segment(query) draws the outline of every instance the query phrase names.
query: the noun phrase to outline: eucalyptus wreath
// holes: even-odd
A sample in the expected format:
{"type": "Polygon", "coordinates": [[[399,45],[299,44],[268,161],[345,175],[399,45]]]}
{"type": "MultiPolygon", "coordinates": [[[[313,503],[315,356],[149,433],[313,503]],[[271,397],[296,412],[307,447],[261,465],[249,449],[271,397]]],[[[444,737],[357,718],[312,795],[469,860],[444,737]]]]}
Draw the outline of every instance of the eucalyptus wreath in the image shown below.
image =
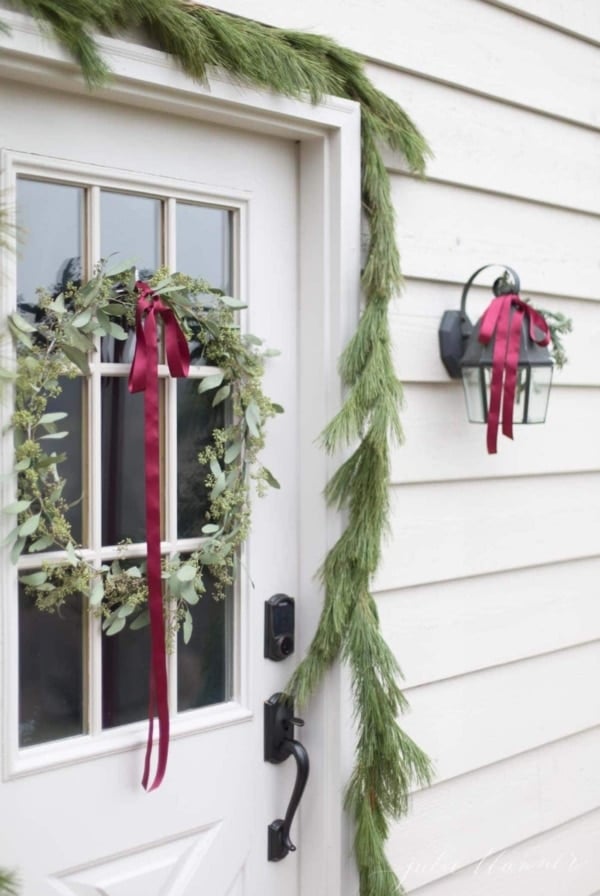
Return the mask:
{"type": "Polygon", "coordinates": [[[380,630],[377,607],[369,586],[380,561],[382,540],[389,524],[389,494],[390,448],[403,437],[399,415],[403,391],[394,371],[388,316],[388,302],[399,292],[402,282],[389,177],[381,153],[382,143],[403,155],[410,171],[422,175],[429,151],[423,136],[401,107],[369,82],[362,57],[323,36],[271,27],[184,0],[13,0],[13,6],[35,16],[75,58],[91,88],[104,83],[111,75],[93,37],[96,31],[111,34],[132,32],[144,35],[150,44],[171,54],[184,71],[197,81],[206,82],[210,67],[220,68],[242,83],[317,102],[329,93],[361,104],[362,204],[371,230],[362,281],[365,304],[358,328],[340,360],[340,374],[348,393],[345,404],[323,434],[324,449],[333,454],[350,446],[352,453],[327,485],[327,500],[345,511],[346,529],[326,557],[321,573],[325,596],[321,617],[313,641],[287,687],[288,694],[304,704],[315,691],[329,668],[339,658],[346,659],[352,675],[357,735],[356,761],[345,799],[355,825],[354,849],[359,872],[361,896],[396,896],[404,891],[386,856],[384,848],[390,821],[407,812],[411,787],[429,783],[432,772],[428,758],[399,725],[399,717],[408,707],[398,684],[400,669],[380,630]]]}
{"type": "MultiPolygon", "coordinates": [[[[91,609],[102,617],[106,635],[115,635],[128,624],[134,630],[148,624],[148,590],[144,563],[121,559],[96,567],[74,543],[67,515],[70,507],[64,496],[66,481],[60,472],[67,455],[50,447],[68,435],[66,411],[48,411],[48,403],[60,396],[65,378],[90,375],[89,358],[103,337],[126,341],[133,328],[137,297],[134,269],[125,266],[100,267],[93,278],[83,286],[69,284],[57,296],[40,289],[34,313],[14,312],[7,320],[16,345],[15,408],[11,421],[14,438],[18,498],[3,511],[16,517],[16,524],[7,537],[14,563],[24,550],[29,553],[61,551],[60,559],[44,559],[39,570],[19,577],[40,610],[57,611],[71,594],[87,595],[91,609]]],[[[204,281],[160,270],[148,281],[153,290],[174,313],[190,343],[192,360],[212,368],[198,383],[198,392],[211,398],[213,407],[229,401],[228,424],[214,429],[209,444],[197,455],[209,499],[200,547],[184,557],[177,554],[163,558],[163,588],[166,621],[171,635],[182,625],[185,643],[191,638],[193,623],[190,609],[205,591],[208,573],[214,597],[220,597],[232,581],[238,548],[247,537],[250,521],[249,490],[253,479],[261,493],[267,487],[280,487],[271,472],[256,460],[264,444],[264,421],[283,409],[265,396],[261,387],[265,356],[273,355],[256,336],[241,333],[235,315],[244,304],[215,290],[204,281]]]]}

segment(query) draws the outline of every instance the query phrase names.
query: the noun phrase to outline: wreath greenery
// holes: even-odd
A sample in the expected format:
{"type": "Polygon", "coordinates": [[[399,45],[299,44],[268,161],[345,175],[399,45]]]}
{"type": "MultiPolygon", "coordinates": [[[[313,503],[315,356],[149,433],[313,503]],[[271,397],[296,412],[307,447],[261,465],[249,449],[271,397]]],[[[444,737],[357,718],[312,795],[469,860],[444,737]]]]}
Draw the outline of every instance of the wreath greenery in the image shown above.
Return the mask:
{"type": "MultiPolygon", "coordinates": [[[[12,420],[15,442],[15,472],[18,478],[18,500],[3,510],[18,518],[7,539],[14,563],[23,551],[31,553],[58,550],[66,553],[66,560],[46,559],[40,570],[20,577],[40,609],[53,612],[72,594],[88,595],[91,609],[103,617],[103,629],[111,636],[129,625],[133,629],[148,625],[147,588],[144,563],[117,560],[97,568],[74,543],[67,517],[69,506],[63,495],[66,482],[60,471],[67,455],[45,448],[68,435],[65,411],[47,412],[48,402],[60,395],[64,378],[90,375],[88,358],[103,336],[125,341],[133,325],[137,298],[134,270],[115,266],[101,269],[81,288],[71,284],[56,297],[41,289],[33,321],[19,311],[9,316],[8,324],[16,344],[15,409],[12,420]]],[[[186,644],[191,636],[193,623],[190,608],[205,590],[205,574],[210,573],[213,593],[218,597],[231,582],[238,548],[247,535],[250,521],[249,488],[254,479],[261,493],[266,486],[280,487],[271,472],[256,460],[264,442],[264,422],[283,409],[266,398],[261,387],[265,356],[272,355],[255,336],[241,333],[234,316],[243,304],[210,288],[206,282],[159,270],[149,282],[155,292],[174,313],[191,343],[193,359],[213,369],[198,382],[198,392],[212,396],[212,406],[231,401],[230,423],[213,431],[211,442],[198,456],[210,497],[201,546],[184,558],[177,554],[163,559],[165,615],[171,635],[181,626],[186,644]]]]}
{"type": "Polygon", "coordinates": [[[393,367],[387,305],[402,285],[389,178],[380,150],[381,143],[404,155],[409,170],[422,175],[429,150],[424,138],[400,106],[369,82],[361,56],[320,35],[273,28],[183,0],[13,0],[12,5],[36,17],[74,57],[91,87],[105,83],[110,74],[94,40],[94,32],[143,34],[150,44],[170,54],[189,76],[204,83],[211,67],[223,69],[239,82],[316,102],[329,93],[360,103],[362,146],[362,204],[371,230],[362,281],[366,305],[357,329],[340,362],[340,374],[347,389],[347,401],[322,436],[325,450],[335,453],[350,446],[354,451],[334,476],[327,489],[327,500],[346,511],[346,529],[329,553],[320,572],[326,596],[317,631],[305,657],[289,682],[288,693],[303,704],[314,693],[330,666],[340,657],[347,661],[352,675],[357,733],[356,763],[345,799],[355,825],[354,849],[359,872],[361,896],[396,896],[404,891],[384,852],[390,820],[406,812],[411,786],[430,782],[431,764],[397,722],[408,706],[398,684],[399,669],[395,658],[382,636],[370,583],[380,561],[382,539],[388,525],[390,452],[392,443],[403,438],[399,415],[403,393],[393,367]]]}

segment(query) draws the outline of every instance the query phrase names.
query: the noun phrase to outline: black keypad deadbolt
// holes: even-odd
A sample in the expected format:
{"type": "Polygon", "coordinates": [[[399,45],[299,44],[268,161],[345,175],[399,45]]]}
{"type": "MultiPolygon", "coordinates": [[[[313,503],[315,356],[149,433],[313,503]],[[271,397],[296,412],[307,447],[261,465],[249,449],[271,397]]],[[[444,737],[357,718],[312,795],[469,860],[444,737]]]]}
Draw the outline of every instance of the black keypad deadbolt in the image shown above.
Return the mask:
{"type": "Polygon", "coordinates": [[[277,594],[265,601],[264,652],[264,657],[276,661],[281,661],[293,653],[295,648],[295,613],[294,598],[284,594],[277,594]]]}

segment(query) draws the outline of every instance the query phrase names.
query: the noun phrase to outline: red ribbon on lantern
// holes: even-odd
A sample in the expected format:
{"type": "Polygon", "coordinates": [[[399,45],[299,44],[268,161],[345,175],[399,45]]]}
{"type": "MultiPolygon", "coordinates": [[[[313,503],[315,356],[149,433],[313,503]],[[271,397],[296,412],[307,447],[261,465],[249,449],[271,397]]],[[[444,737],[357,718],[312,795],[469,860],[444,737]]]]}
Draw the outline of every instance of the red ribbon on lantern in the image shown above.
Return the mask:
{"type": "Polygon", "coordinates": [[[500,414],[502,409],[502,434],[513,439],[513,417],[522,326],[524,317],[528,319],[530,339],[540,346],[548,346],[551,337],[548,325],[544,317],[516,294],[511,293],[494,298],[482,317],[478,338],[481,343],[487,345],[494,337],[491,389],[487,428],[487,449],[490,454],[497,453],[497,442],[500,414]]]}
{"type": "Polygon", "coordinates": [[[173,312],[145,282],[137,280],[135,287],[139,296],[136,308],[136,346],[128,384],[130,393],[144,391],[145,488],[148,598],[150,620],[151,660],[149,691],[149,726],[142,784],[146,790],[152,791],[161,784],[166,770],[169,745],[169,719],[164,612],[163,608],[160,547],[160,462],[159,397],[157,317],[162,317],[166,357],[170,373],[175,377],[187,377],[190,365],[189,346],[173,312]],[[149,786],[155,715],[157,715],[159,731],[157,767],[153,783],[149,786]]]}

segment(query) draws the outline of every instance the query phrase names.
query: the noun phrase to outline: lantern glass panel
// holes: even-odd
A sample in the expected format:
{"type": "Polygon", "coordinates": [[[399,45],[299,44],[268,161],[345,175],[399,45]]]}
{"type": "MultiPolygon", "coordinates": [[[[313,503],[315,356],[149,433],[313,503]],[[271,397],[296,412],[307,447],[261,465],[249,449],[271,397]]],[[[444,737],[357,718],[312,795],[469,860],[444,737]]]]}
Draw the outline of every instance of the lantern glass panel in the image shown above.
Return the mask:
{"type": "Polygon", "coordinates": [[[526,419],[522,422],[531,423],[544,423],[546,418],[547,410],[552,379],[553,368],[549,365],[545,366],[531,366],[531,382],[529,394],[529,400],[526,419]]]}
{"type": "Polygon", "coordinates": [[[491,372],[489,368],[483,367],[462,367],[462,377],[469,423],[486,423],[489,397],[489,391],[491,372]]]}
{"type": "Polygon", "coordinates": [[[531,382],[531,367],[527,365],[525,366],[519,366],[517,370],[517,374],[514,403],[513,408],[513,424],[522,424],[527,422],[527,418],[529,398],[529,394],[531,382]]]}

